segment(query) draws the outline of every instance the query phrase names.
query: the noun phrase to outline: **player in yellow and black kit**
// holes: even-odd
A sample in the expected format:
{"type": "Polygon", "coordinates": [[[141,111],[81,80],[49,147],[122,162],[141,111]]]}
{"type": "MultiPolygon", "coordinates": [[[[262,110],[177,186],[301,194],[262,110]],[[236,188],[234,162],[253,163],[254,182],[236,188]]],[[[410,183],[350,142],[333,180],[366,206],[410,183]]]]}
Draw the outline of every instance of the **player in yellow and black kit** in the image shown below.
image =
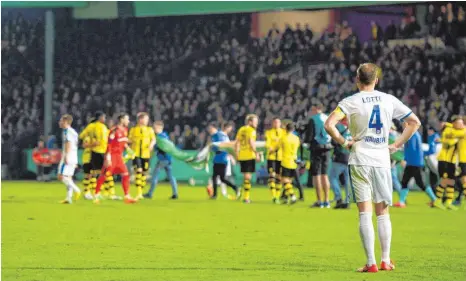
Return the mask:
{"type": "Polygon", "coordinates": [[[285,191],[286,199],[289,204],[293,204],[297,202],[296,196],[295,196],[292,183],[295,176],[295,173],[297,168],[298,150],[300,146],[300,142],[299,137],[294,134],[295,127],[294,123],[291,122],[286,125],[286,133],[282,137],[279,144],[279,148],[282,152],[281,171],[281,178],[285,191]]]}
{"type": "Polygon", "coordinates": [[[236,136],[235,149],[236,155],[241,167],[241,172],[244,176],[243,185],[243,202],[250,203],[250,199],[251,179],[252,175],[255,171],[256,160],[259,160],[259,155],[256,150],[256,144],[255,146],[256,136],[256,131],[258,123],[258,117],[253,114],[249,114],[246,118],[246,125],[241,127],[238,131],[236,136]]]}
{"type": "Polygon", "coordinates": [[[137,193],[136,200],[143,199],[143,189],[146,185],[147,175],[149,168],[149,164],[152,150],[155,144],[155,134],[153,129],[148,125],[149,121],[149,116],[146,112],[142,112],[137,114],[137,125],[131,128],[129,132],[129,141],[131,144],[131,148],[134,152],[136,157],[133,161],[133,167],[136,173],[136,181],[137,193]]]}
{"type": "Polygon", "coordinates": [[[80,135],[80,138],[83,139],[86,137],[90,137],[92,141],[91,162],[92,176],[90,180],[90,186],[94,189],[96,185],[96,180],[100,173],[104,163],[104,156],[106,152],[107,148],[108,138],[108,129],[105,123],[106,119],[106,115],[102,112],[97,112],[95,116],[96,121],[88,125],[80,135]]]}
{"type": "Polygon", "coordinates": [[[451,125],[447,124],[442,132],[441,139],[442,147],[438,157],[438,167],[439,175],[441,179],[439,184],[436,189],[436,194],[437,198],[434,203],[434,206],[443,209],[447,208],[454,210],[457,208],[452,204],[454,196],[455,172],[458,159],[459,145],[459,139],[464,137],[465,132],[463,120],[461,116],[453,116],[453,121],[451,125]],[[446,197],[445,205],[442,204],[442,199],[445,191],[446,197]]]}
{"type": "Polygon", "coordinates": [[[285,134],[285,130],[281,128],[281,120],[278,118],[274,118],[272,122],[272,128],[265,132],[265,137],[267,153],[267,167],[269,175],[268,184],[269,188],[270,188],[274,204],[279,202],[281,187],[281,183],[280,176],[281,170],[282,150],[278,149],[278,145],[281,139],[285,134]]]}
{"type": "MultiPolygon", "coordinates": [[[[91,165],[91,157],[92,145],[93,141],[90,135],[83,135],[82,140],[84,149],[82,155],[83,170],[84,176],[83,182],[84,188],[84,195],[85,199],[89,200],[93,200],[90,189],[92,188],[90,185],[90,180],[92,176],[91,173],[92,168],[91,165]]],[[[95,119],[91,119],[88,125],[89,127],[95,120],[95,119]]],[[[82,133],[81,132],[80,137],[81,139],[81,134],[84,134],[82,133]]],[[[87,131],[85,129],[83,132],[87,131]]]]}
{"type": "Polygon", "coordinates": [[[84,191],[84,197],[88,200],[93,200],[92,196],[91,191],[95,190],[95,185],[91,182],[92,178],[92,169],[91,158],[92,148],[94,141],[92,133],[93,127],[96,120],[95,118],[91,118],[88,125],[85,128],[80,134],[79,137],[82,141],[84,150],[82,156],[83,169],[84,177],[83,181],[84,191]]]}

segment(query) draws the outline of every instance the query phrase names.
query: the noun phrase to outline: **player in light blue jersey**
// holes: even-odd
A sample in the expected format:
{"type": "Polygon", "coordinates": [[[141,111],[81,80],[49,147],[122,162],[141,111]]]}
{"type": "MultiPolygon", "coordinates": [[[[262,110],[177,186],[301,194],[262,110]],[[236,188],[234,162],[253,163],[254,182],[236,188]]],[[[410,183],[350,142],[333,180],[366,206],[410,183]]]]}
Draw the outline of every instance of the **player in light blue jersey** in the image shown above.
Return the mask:
{"type": "MultiPolygon", "coordinates": [[[[233,183],[226,179],[227,171],[230,161],[231,161],[230,156],[227,152],[219,151],[214,145],[212,149],[215,153],[213,161],[213,170],[212,183],[213,187],[212,194],[210,194],[212,200],[217,198],[217,190],[218,184],[217,177],[222,182],[233,189],[238,198],[239,197],[238,188],[233,183]]],[[[228,127],[232,127],[232,125],[226,122],[222,127],[222,131],[219,131],[214,123],[208,124],[207,130],[211,137],[211,142],[229,142],[230,140],[228,136],[224,131],[228,127]]]]}

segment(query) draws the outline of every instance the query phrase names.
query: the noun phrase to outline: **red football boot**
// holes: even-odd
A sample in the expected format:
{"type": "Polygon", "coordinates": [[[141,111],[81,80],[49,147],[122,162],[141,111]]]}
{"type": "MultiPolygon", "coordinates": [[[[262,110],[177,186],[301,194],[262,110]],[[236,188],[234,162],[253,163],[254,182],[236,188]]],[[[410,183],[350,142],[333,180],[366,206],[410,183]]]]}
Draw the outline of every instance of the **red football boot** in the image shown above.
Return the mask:
{"type": "Polygon", "coordinates": [[[406,208],[406,204],[404,203],[398,202],[392,205],[395,207],[400,208],[406,208]]]}
{"type": "Polygon", "coordinates": [[[366,273],[364,272],[370,273],[374,273],[378,272],[378,268],[376,264],[371,264],[373,265],[366,265],[363,267],[358,269],[357,272],[366,273]]]}
{"type": "Polygon", "coordinates": [[[133,204],[137,202],[137,200],[130,197],[125,197],[124,199],[124,203],[129,204],[133,204]]]}
{"type": "Polygon", "coordinates": [[[385,263],[387,262],[382,261],[380,266],[380,270],[391,271],[395,269],[395,266],[393,261],[391,260],[390,259],[390,263],[385,263]]]}

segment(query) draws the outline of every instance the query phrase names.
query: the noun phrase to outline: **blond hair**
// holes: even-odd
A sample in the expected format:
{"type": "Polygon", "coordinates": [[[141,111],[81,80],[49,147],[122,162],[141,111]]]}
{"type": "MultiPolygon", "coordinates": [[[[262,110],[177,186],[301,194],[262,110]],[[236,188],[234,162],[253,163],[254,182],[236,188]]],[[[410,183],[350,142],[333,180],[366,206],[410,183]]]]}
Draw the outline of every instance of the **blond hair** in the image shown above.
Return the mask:
{"type": "Polygon", "coordinates": [[[248,123],[254,119],[257,118],[258,120],[258,116],[255,114],[248,114],[245,119],[245,123],[247,124],[248,123]]]}
{"type": "Polygon", "coordinates": [[[73,121],[73,117],[69,114],[65,114],[63,115],[62,115],[61,119],[71,125],[73,121]]]}

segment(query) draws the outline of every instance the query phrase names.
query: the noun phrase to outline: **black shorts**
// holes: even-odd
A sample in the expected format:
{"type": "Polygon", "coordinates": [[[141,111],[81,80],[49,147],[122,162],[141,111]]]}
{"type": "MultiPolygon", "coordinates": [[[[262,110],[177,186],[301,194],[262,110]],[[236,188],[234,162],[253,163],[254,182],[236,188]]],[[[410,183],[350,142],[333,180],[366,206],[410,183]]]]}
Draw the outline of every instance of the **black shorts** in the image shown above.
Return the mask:
{"type": "Polygon", "coordinates": [[[85,174],[89,174],[91,173],[92,167],[91,163],[84,163],[82,167],[84,175],[85,174]]]}
{"type": "Polygon", "coordinates": [[[213,176],[214,178],[218,176],[222,177],[222,178],[226,176],[226,174],[227,164],[215,163],[214,162],[213,169],[213,176]]]}
{"type": "Polygon", "coordinates": [[[284,178],[282,177],[290,178],[294,178],[296,174],[295,169],[289,169],[282,166],[281,169],[281,177],[284,178]]]}
{"type": "Polygon", "coordinates": [[[267,169],[269,174],[273,173],[274,171],[276,174],[280,174],[281,168],[281,161],[275,160],[267,160],[267,169]]]}
{"type": "Polygon", "coordinates": [[[439,175],[441,178],[454,179],[455,177],[455,171],[456,169],[455,164],[449,162],[443,161],[439,161],[438,164],[438,169],[439,175]]]}
{"type": "Polygon", "coordinates": [[[401,184],[403,188],[407,188],[408,186],[409,181],[414,177],[416,184],[423,190],[427,189],[426,188],[422,175],[423,172],[422,167],[412,166],[406,166],[402,179],[401,184]]]}
{"type": "Polygon", "coordinates": [[[136,169],[143,168],[141,169],[145,172],[149,170],[150,159],[143,158],[139,157],[136,157],[133,161],[133,168],[136,169]]]}
{"type": "Polygon", "coordinates": [[[459,166],[461,171],[460,173],[460,177],[465,177],[466,175],[466,163],[461,163],[460,161],[459,166]]]}
{"type": "Polygon", "coordinates": [[[253,159],[251,160],[239,161],[241,169],[241,173],[254,173],[255,171],[255,160],[253,159]]]}
{"type": "Polygon", "coordinates": [[[104,154],[93,152],[91,154],[91,164],[92,170],[96,171],[100,171],[102,169],[104,162],[104,154]]]}
{"type": "Polygon", "coordinates": [[[324,175],[328,174],[328,170],[330,158],[330,150],[326,149],[316,149],[311,151],[311,175],[314,176],[320,175],[324,175]]]}

